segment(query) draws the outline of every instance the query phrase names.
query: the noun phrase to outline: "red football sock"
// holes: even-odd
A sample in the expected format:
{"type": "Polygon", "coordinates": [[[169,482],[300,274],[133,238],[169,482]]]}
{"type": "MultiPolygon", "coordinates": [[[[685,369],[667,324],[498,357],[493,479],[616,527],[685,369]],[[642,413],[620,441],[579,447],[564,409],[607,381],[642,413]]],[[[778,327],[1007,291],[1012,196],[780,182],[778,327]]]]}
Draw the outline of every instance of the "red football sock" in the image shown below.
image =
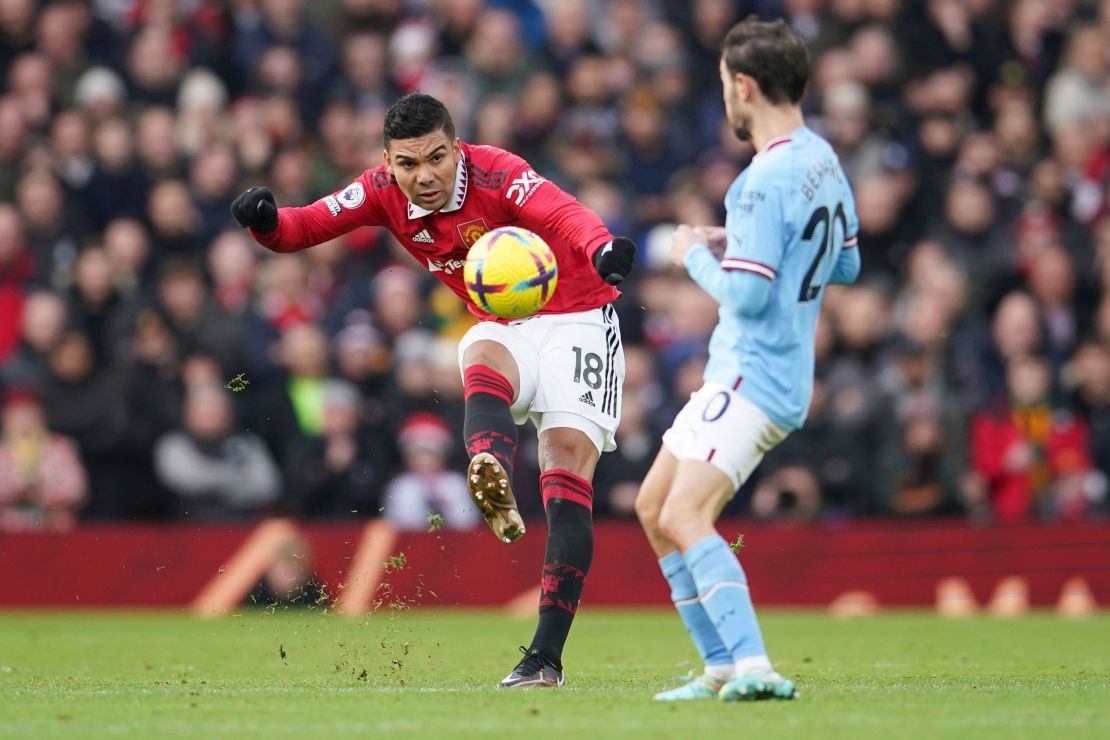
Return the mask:
{"type": "Polygon", "coordinates": [[[464,391],[465,405],[464,436],[467,453],[471,458],[482,451],[492,454],[505,469],[511,479],[517,443],[517,429],[510,410],[514,392],[511,384],[503,375],[484,365],[472,365],[464,370],[464,391]]]}
{"type": "Polygon", "coordinates": [[[548,523],[548,536],[541,585],[538,626],[531,647],[538,649],[543,656],[559,664],[562,651],[578,606],[585,579],[591,565],[593,552],[592,508],[593,488],[590,482],[565,470],[551,469],[540,475],[541,487],[548,523]]]}

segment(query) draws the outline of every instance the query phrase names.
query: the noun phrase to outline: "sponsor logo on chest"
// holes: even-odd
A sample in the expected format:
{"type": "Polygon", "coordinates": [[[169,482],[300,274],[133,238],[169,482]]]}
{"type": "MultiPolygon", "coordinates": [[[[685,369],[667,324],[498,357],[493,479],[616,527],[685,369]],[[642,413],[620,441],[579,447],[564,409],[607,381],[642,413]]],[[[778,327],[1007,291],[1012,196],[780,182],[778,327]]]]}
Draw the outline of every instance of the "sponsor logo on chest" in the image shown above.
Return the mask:
{"type": "Polygon", "coordinates": [[[450,259],[442,260],[435,260],[430,257],[426,258],[429,272],[443,272],[448,275],[452,275],[455,272],[462,269],[465,265],[465,260],[450,259]]]}

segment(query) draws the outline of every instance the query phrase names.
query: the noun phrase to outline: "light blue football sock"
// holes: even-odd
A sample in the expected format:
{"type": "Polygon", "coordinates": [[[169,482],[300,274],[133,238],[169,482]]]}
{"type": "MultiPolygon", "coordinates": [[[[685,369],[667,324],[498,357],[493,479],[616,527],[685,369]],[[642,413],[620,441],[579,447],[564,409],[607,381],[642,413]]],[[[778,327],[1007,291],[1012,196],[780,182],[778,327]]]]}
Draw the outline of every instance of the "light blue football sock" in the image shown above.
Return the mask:
{"type": "Polygon", "coordinates": [[[679,615],[708,669],[717,666],[731,667],[733,660],[731,653],[725,646],[699,600],[695,582],[687,567],[683,555],[676,551],[659,560],[660,567],[671,589],[671,597],[679,615]]]}
{"type": "Polygon", "coordinates": [[[684,560],[695,583],[701,604],[737,667],[763,664],[766,660],[766,651],[748,588],[746,577],[735,555],[721,536],[715,535],[698,542],[684,553],[684,560]]]}

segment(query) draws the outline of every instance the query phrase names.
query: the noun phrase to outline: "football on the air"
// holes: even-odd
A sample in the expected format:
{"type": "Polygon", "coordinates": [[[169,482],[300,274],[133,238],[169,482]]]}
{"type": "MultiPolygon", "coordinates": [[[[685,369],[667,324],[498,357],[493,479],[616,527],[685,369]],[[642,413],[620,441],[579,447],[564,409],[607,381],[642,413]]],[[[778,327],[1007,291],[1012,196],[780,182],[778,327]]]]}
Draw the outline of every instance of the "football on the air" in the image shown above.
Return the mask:
{"type": "Polygon", "coordinates": [[[470,248],[464,270],[464,277],[470,297],[479,308],[498,317],[513,319],[525,317],[540,311],[553,296],[557,284],[558,270],[554,254],[546,242],[535,233],[519,227],[500,227],[485,234],[470,248]]]}

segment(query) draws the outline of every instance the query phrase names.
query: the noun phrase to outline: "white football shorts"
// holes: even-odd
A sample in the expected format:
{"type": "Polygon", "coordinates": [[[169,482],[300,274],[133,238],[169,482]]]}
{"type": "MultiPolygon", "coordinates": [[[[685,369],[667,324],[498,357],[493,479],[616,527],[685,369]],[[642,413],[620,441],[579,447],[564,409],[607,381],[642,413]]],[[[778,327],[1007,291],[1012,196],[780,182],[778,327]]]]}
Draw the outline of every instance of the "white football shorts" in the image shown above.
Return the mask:
{"type": "Polygon", "coordinates": [[[732,389],[722,384],[707,382],[702,388],[693,393],[662,438],[663,444],[680,460],[689,459],[709,462],[723,472],[731,481],[735,491],[747,480],[766,454],[790,434],[772,422],[762,410],[732,389]]]}
{"type": "Polygon", "coordinates": [[[477,341],[488,340],[503,345],[515,360],[519,371],[521,386],[511,410],[517,425],[532,420],[539,432],[554,428],[570,428],[580,430],[590,438],[600,452],[616,450],[615,433],[621,413],[621,395],[625,373],[625,362],[617,317],[611,304],[600,308],[582,312],[533,316],[503,324],[491,321],[480,322],[469,330],[459,343],[460,370],[465,350],[477,341]]]}

